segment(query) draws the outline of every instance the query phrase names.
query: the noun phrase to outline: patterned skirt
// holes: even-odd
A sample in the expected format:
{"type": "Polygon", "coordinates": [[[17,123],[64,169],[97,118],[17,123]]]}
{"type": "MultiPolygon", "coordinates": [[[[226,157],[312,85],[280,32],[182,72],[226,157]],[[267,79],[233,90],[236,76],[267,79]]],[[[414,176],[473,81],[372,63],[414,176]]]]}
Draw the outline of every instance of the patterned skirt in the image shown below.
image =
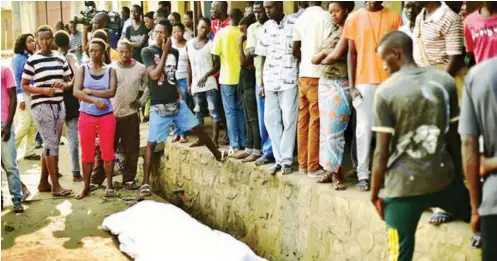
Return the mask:
{"type": "Polygon", "coordinates": [[[338,171],[342,164],[345,144],[345,139],[344,135],[349,122],[350,112],[350,93],[348,79],[344,78],[336,79],[330,79],[321,77],[319,81],[318,95],[319,101],[320,123],[320,165],[326,170],[332,172],[338,171]]]}

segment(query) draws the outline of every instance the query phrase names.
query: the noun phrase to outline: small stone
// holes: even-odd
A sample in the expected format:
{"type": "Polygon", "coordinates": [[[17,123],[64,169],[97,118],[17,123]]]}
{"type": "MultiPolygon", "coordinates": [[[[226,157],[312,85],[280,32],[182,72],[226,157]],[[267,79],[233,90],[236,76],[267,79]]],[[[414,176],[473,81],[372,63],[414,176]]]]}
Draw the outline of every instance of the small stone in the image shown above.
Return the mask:
{"type": "Polygon", "coordinates": [[[7,225],[5,225],[4,228],[5,232],[8,232],[6,233],[14,231],[16,229],[14,227],[7,225]]]}

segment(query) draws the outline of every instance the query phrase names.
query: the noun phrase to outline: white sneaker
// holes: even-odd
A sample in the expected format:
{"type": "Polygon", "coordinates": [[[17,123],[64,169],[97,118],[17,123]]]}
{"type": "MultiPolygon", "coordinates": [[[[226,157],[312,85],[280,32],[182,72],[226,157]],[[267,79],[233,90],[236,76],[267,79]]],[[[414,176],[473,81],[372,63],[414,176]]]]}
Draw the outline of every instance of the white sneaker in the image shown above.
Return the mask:
{"type": "Polygon", "coordinates": [[[299,173],[303,174],[307,174],[308,172],[307,168],[299,168],[299,173]]]}
{"type": "Polygon", "coordinates": [[[322,169],[319,169],[314,172],[310,172],[306,175],[308,175],[308,177],[315,178],[319,178],[325,175],[326,173],[326,171],[322,169]]]}

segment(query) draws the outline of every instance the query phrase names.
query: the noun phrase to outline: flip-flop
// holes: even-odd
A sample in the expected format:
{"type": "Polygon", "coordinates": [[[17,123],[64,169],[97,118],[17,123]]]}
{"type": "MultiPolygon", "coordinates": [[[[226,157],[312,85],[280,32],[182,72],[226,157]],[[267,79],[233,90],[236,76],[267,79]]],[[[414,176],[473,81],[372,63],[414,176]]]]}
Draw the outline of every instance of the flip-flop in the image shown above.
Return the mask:
{"type": "Polygon", "coordinates": [[[147,184],[145,184],[141,186],[140,191],[139,193],[140,197],[144,197],[151,196],[152,194],[150,190],[150,186],[147,184]]]}
{"type": "Polygon", "coordinates": [[[452,221],[453,218],[451,214],[439,212],[434,212],[430,218],[429,223],[436,226],[440,225],[444,223],[448,223],[452,221]]]}
{"type": "Polygon", "coordinates": [[[132,181],[130,182],[126,182],[123,186],[124,189],[129,190],[136,190],[140,188],[138,184],[135,183],[137,182],[132,181]]]}
{"type": "Polygon", "coordinates": [[[14,213],[23,213],[24,211],[24,209],[21,203],[20,202],[18,203],[14,203],[14,205],[13,209],[14,213]]]}
{"type": "Polygon", "coordinates": [[[106,189],[104,193],[104,197],[109,198],[114,198],[118,197],[118,195],[115,191],[114,189],[106,189]]]}
{"type": "Polygon", "coordinates": [[[360,189],[362,191],[369,191],[370,189],[370,187],[369,180],[365,179],[361,179],[356,185],[356,187],[360,189]]]}
{"type": "Polygon", "coordinates": [[[72,196],[73,191],[71,190],[63,190],[63,191],[56,193],[52,193],[52,196],[55,197],[72,197],[73,195],[72,196]]]}
{"type": "Polygon", "coordinates": [[[185,144],[183,143],[187,143],[190,141],[185,137],[181,138],[180,137],[179,143],[185,144]]]}

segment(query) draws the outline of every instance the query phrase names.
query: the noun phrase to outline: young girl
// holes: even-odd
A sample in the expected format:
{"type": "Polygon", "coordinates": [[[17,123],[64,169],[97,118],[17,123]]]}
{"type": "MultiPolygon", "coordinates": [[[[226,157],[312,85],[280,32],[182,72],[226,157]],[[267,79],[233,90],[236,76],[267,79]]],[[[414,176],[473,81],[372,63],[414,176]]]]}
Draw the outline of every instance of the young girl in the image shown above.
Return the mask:
{"type": "MultiPolygon", "coordinates": [[[[187,78],[187,72],[188,56],[186,50],[186,45],[187,41],[183,37],[185,29],[184,25],[180,23],[175,23],[177,24],[173,24],[173,42],[172,47],[179,51],[179,56],[176,74],[177,83],[183,93],[185,102],[188,101],[187,78]]],[[[187,143],[188,141],[185,136],[185,132],[176,128],[174,132],[175,135],[172,141],[173,142],[187,143]]]]}
{"type": "Polygon", "coordinates": [[[81,199],[89,195],[90,191],[90,179],[93,168],[95,156],[96,140],[97,132],[100,139],[100,147],[104,164],[104,169],[107,181],[107,188],[105,192],[105,197],[110,197],[114,196],[112,177],[114,166],[114,138],[116,123],[111,104],[110,98],[114,97],[117,86],[117,78],[115,70],[101,60],[106,49],[106,44],[103,40],[94,38],[90,43],[89,50],[91,61],[78,69],[74,85],[74,96],[81,101],[78,128],[81,140],[82,162],[83,169],[84,187],[76,199],[81,199]]]}
{"type": "MultiPolygon", "coordinates": [[[[349,122],[350,110],[350,106],[349,102],[350,98],[346,59],[343,53],[342,59],[330,65],[323,66],[322,75],[319,81],[318,94],[320,118],[320,164],[324,169],[330,173],[322,178],[318,183],[325,183],[334,182],[334,189],[339,190],[346,189],[343,183],[342,164],[345,142],[344,134],[349,122]]],[[[343,26],[348,15],[354,7],[354,2],[342,2],[332,1],[329,5],[329,10],[335,27],[330,37],[326,40],[321,52],[313,57],[313,64],[320,64],[326,56],[332,52],[340,39],[343,31],[343,26]]]]}
{"type": "MultiPolygon", "coordinates": [[[[197,28],[198,32],[198,36],[187,43],[188,63],[188,92],[193,95],[194,105],[194,111],[197,118],[202,124],[204,116],[204,111],[208,110],[213,120],[213,140],[217,148],[218,146],[219,124],[221,117],[218,110],[217,89],[217,83],[214,77],[215,73],[219,70],[219,63],[215,64],[211,52],[213,42],[207,38],[210,31],[210,20],[202,17],[199,21],[197,28]]],[[[190,146],[192,147],[203,146],[202,142],[199,140],[190,146]]]]}
{"type": "Polygon", "coordinates": [[[183,35],[185,40],[189,41],[194,38],[194,24],[193,11],[187,11],[184,16],[184,19],[185,31],[183,35]]]}

